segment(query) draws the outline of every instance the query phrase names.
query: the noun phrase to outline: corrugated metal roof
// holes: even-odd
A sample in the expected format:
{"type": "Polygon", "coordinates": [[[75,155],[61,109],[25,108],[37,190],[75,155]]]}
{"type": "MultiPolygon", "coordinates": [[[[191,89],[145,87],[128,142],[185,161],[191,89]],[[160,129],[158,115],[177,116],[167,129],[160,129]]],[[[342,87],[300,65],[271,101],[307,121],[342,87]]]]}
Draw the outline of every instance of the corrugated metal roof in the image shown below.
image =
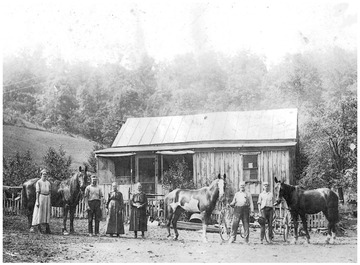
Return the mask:
{"type": "Polygon", "coordinates": [[[119,132],[111,147],[147,146],[156,145],[170,145],[184,143],[224,141],[255,141],[292,140],[296,140],[297,136],[297,109],[277,109],[275,110],[247,111],[241,112],[220,112],[179,116],[150,117],[140,118],[129,118],[119,132]]]}

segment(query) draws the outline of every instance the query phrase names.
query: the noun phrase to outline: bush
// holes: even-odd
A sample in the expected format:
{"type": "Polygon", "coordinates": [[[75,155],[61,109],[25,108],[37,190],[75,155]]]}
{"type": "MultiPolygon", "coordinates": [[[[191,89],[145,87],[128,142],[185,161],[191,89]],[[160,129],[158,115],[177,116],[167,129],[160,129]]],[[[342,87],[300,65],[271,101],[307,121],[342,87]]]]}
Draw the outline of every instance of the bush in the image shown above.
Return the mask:
{"type": "Polygon", "coordinates": [[[27,180],[32,178],[39,177],[39,166],[33,161],[32,156],[29,150],[22,154],[18,152],[13,156],[9,158],[3,157],[3,184],[10,186],[19,186],[27,180]]]}
{"type": "Polygon", "coordinates": [[[194,189],[195,187],[192,176],[191,172],[184,158],[180,159],[178,159],[172,162],[168,170],[164,172],[163,185],[164,188],[169,190],[170,191],[171,191],[177,188],[188,189],[194,189]]]}
{"type": "Polygon", "coordinates": [[[72,162],[71,156],[66,157],[66,153],[63,149],[61,145],[58,152],[52,147],[49,148],[45,156],[44,157],[44,162],[45,166],[48,170],[48,171],[50,178],[57,180],[63,180],[67,178],[71,175],[71,171],[70,167],[72,162]]]}

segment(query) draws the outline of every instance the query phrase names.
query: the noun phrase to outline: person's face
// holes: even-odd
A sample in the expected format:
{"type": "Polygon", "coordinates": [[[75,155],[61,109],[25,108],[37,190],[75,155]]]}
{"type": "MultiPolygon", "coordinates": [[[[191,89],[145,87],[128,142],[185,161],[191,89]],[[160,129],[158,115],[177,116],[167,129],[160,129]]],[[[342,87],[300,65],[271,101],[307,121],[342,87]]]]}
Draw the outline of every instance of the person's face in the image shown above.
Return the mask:
{"type": "Polygon", "coordinates": [[[245,191],[245,184],[241,184],[240,187],[240,191],[243,191],[241,192],[245,191]]]}
{"type": "Polygon", "coordinates": [[[41,173],[41,175],[42,179],[46,179],[48,175],[47,171],[45,171],[41,173]]]}
{"type": "Polygon", "coordinates": [[[94,186],[95,184],[96,186],[97,180],[96,178],[92,178],[91,181],[91,182],[94,186]]]}
{"type": "Polygon", "coordinates": [[[263,190],[267,192],[269,191],[269,185],[268,184],[264,184],[263,186],[263,190]]]}
{"type": "Polygon", "coordinates": [[[142,191],[142,185],[139,184],[137,188],[139,193],[140,192],[142,191]]]}
{"type": "Polygon", "coordinates": [[[112,190],[115,191],[117,191],[117,185],[115,184],[112,185],[112,190]]]}

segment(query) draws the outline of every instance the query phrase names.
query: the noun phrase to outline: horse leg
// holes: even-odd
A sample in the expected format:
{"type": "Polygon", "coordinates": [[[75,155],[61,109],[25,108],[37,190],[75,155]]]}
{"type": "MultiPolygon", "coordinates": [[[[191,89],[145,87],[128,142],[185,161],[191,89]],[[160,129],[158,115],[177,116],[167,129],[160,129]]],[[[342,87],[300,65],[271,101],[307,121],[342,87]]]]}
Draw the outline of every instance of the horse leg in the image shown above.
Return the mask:
{"type": "Polygon", "coordinates": [[[334,193],[335,192],[330,191],[327,207],[326,211],[323,211],[325,216],[327,219],[329,223],[328,224],[328,237],[326,243],[331,243],[331,244],[335,243],[336,233],[336,224],[339,220],[338,196],[334,193]],[[331,235],[331,240],[330,237],[330,233],[331,235]]]}
{"type": "Polygon", "coordinates": [[[294,227],[294,238],[292,243],[295,244],[297,243],[298,237],[298,214],[296,213],[291,213],[293,225],[294,227]]]}
{"type": "Polygon", "coordinates": [[[335,240],[336,236],[336,221],[337,216],[331,216],[327,211],[323,211],[323,212],[325,216],[328,221],[328,230],[327,237],[325,241],[326,244],[330,244],[329,243],[333,244],[335,240]]]}
{"type": "Polygon", "coordinates": [[[33,213],[33,209],[30,209],[30,206],[28,209],[27,215],[26,213],[28,220],[28,224],[30,232],[35,232],[34,227],[32,225],[33,213]]]}
{"type": "Polygon", "coordinates": [[[302,221],[303,229],[305,230],[307,241],[306,241],[309,245],[310,241],[310,237],[307,227],[307,219],[305,214],[300,216],[302,221]]]}
{"type": "Polygon", "coordinates": [[[201,214],[202,216],[202,239],[203,243],[208,243],[207,236],[207,228],[209,217],[207,213],[206,212],[201,214]]]}
{"type": "Polygon", "coordinates": [[[332,244],[336,243],[335,242],[336,234],[336,223],[332,221],[329,221],[329,225],[328,223],[329,229],[327,230],[331,230],[331,238],[329,243],[332,244]]]}
{"type": "Polygon", "coordinates": [[[174,240],[177,240],[179,235],[178,233],[177,226],[177,222],[182,212],[182,211],[181,207],[177,207],[177,209],[175,210],[172,222],[173,227],[175,235],[174,238],[174,240]]]}
{"type": "Polygon", "coordinates": [[[72,206],[69,211],[70,213],[70,233],[74,233],[74,218],[76,207],[77,206],[72,206]]]}
{"type": "Polygon", "coordinates": [[[33,213],[31,209],[29,207],[28,210],[27,215],[28,221],[28,225],[30,230],[32,227],[32,221],[33,213]]]}
{"type": "Polygon", "coordinates": [[[168,211],[167,215],[169,216],[166,216],[167,222],[166,226],[168,233],[167,237],[170,237],[171,235],[170,227],[173,217],[173,209],[170,207],[168,207],[168,211]]]}
{"type": "Polygon", "coordinates": [[[63,227],[62,231],[64,235],[69,235],[69,233],[67,231],[66,227],[67,217],[69,209],[69,206],[66,204],[63,208],[63,227]]]}

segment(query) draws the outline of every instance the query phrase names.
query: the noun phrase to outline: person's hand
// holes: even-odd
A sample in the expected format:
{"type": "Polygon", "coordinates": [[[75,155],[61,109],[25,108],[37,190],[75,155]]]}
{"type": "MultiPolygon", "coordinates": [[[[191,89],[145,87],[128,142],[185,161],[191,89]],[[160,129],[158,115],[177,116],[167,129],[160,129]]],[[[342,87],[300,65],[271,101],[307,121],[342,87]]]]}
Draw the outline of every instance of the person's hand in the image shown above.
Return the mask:
{"type": "Polygon", "coordinates": [[[87,206],[86,211],[91,211],[91,210],[89,206],[87,206]]]}
{"type": "Polygon", "coordinates": [[[250,215],[252,216],[256,215],[254,213],[254,211],[251,211],[250,215]]]}

